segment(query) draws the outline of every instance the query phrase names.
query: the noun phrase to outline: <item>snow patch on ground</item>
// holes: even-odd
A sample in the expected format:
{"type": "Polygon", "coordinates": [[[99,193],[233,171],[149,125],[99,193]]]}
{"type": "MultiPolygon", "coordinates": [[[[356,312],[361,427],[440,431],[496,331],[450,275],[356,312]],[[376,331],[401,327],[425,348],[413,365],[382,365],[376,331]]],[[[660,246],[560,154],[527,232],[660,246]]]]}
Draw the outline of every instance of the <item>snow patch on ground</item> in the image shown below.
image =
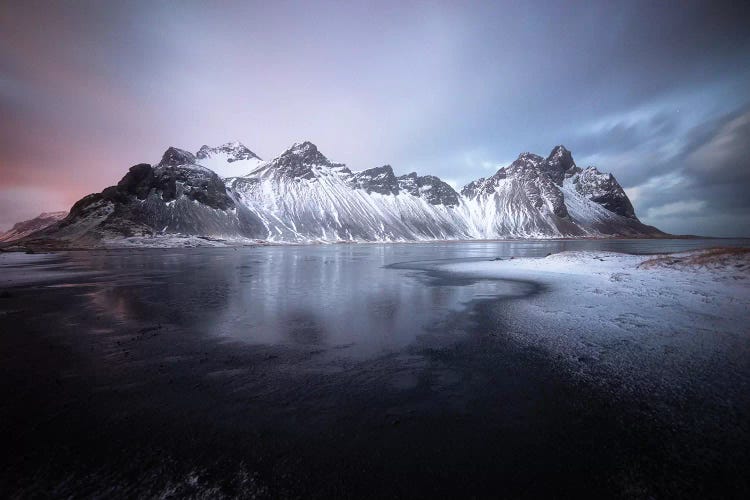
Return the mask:
{"type": "Polygon", "coordinates": [[[728,392],[750,390],[750,368],[747,364],[750,342],[750,254],[747,249],[715,250],[656,256],[641,256],[601,252],[564,252],[541,258],[519,258],[503,260],[443,264],[439,269],[464,276],[535,281],[543,285],[544,291],[528,298],[503,302],[496,310],[497,332],[489,332],[543,351],[576,376],[617,393],[646,394],[679,401],[698,390],[716,399],[712,404],[720,405],[732,400],[728,392]]]}

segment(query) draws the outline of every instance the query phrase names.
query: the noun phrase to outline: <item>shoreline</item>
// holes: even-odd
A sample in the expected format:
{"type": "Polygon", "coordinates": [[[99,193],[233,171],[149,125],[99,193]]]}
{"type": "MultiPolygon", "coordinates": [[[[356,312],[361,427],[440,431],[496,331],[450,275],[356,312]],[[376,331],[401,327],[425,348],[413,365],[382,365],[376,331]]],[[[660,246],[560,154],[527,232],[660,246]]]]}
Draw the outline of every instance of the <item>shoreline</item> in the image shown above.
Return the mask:
{"type": "Polygon", "coordinates": [[[720,237],[685,235],[667,235],[663,236],[596,236],[574,237],[526,238],[444,240],[436,239],[432,240],[394,241],[349,241],[345,240],[329,241],[292,241],[288,242],[276,241],[239,242],[235,243],[219,238],[193,237],[175,238],[173,240],[198,243],[194,245],[153,245],[143,244],[124,245],[78,246],[33,245],[26,247],[23,243],[11,242],[0,245],[0,253],[37,253],[121,250],[165,250],[203,248],[224,248],[229,249],[271,247],[306,247],[344,245],[413,245],[417,244],[508,243],[574,241],[612,241],[685,240],[726,240],[745,241],[750,245],[750,238],[742,237],[720,237]],[[219,244],[203,244],[195,239],[207,242],[214,242],[219,244]]]}

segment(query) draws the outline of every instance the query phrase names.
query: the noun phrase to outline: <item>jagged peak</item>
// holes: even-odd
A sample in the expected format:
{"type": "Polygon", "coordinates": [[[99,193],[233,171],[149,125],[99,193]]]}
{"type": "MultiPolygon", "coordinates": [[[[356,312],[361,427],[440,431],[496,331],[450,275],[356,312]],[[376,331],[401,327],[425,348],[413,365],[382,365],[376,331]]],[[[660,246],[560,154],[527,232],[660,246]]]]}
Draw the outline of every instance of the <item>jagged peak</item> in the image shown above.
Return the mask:
{"type": "Polygon", "coordinates": [[[331,162],[319,151],[316,145],[309,141],[305,141],[300,143],[295,143],[278,157],[277,160],[286,160],[292,158],[299,158],[304,164],[315,165],[323,165],[330,166],[331,162]]]}
{"type": "Polygon", "coordinates": [[[353,179],[354,185],[361,189],[365,189],[368,193],[375,192],[382,194],[399,194],[399,183],[390,165],[384,165],[354,173],[353,179]]]}
{"type": "Polygon", "coordinates": [[[568,149],[561,145],[559,145],[553,148],[546,160],[546,163],[552,167],[563,172],[566,172],[572,168],[576,167],[575,161],[573,160],[572,153],[568,149]]]}
{"type": "Polygon", "coordinates": [[[530,152],[526,151],[528,152],[523,152],[518,156],[517,160],[521,160],[537,162],[537,163],[543,161],[542,157],[534,153],[530,152]]]}
{"type": "Polygon", "coordinates": [[[570,154],[570,150],[569,150],[563,145],[558,145],[553,148],[548,157],[548,159],[555,157],[559,157],[568,154],[570,154]]]}
{"type": "Polygon", "coordinates": [[[375,167],[361,171],[359,174],[363,174],[376,175],[384,174],[395,177],[395,175],[391,165],[387,164],[379,167],[375,167]]]}
{"type": "Polygon", "coordinates": [[[350,173],[344,164],[332,163],[324,156],[312,142],[308,141],[299,143],[295,143],[280,155],[274,159],[270,161],[264,169],[270,172],[275,172],[279,175],[289,176],[299,178],[312,179],[319,176],[324,171],[328,171],[333,172],[333,168],[336,168],[338,173],[350,173]],[[316,167],[325,167],[323,170],[316,167]]]}
{"type": "Polygon", "coordinates": [[[195,164],[197,158],[191,152],[175,147],[169,147],[162,156],[159,166],[176,166],[190,164],[195,164]]]}
{"type": "Polygon", "coordinates": [[[410,173],[399,176],[398,175],[398,179],[414,179],[418,178],[418,174],[415,172],[410,172],[410,173]]]}
{"type": "Polygon", "coordinates": [[[301,142],[296,142],[281,155],[297,155],[306,154],[311,152],[320,153],[316,145],[309,141],[305,141],[301,142]]]}
{"type": "Polygon", "coordinates": [[[260,160],[260,157],[239,141],[230,141],[219,146],[213,147],[204,144],[196,153],[196,157],[199,159],[204,159],[211,158],[214,154],[223,153],[227,155],[227,161],[230,162],[242,160],[255,159],[260,160]]]}

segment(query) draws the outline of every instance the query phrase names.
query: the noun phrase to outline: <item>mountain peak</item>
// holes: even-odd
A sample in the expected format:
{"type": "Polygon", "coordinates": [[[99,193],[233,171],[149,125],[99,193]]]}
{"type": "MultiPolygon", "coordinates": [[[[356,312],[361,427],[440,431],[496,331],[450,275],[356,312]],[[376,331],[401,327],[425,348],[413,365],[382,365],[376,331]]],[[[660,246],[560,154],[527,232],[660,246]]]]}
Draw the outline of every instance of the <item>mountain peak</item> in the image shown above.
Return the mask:
{"type": "Polygon", "coordinates": [[[548,158],[552,158],[554,156],[559,156],[567,154],[570,154],[570,151],[563,145],[556,145],[552,150],[548,158]]]}
{"type": "Polygon", "coordinates": [[[572,177],[574,187],[578,192],[592,201],[599,204],[612,212],[627,218],[638,220],[635,214],[634,208],[626,193],[611,173],[606,173],[600,172],[595,166],[588,166],[586,169],[582,170],[576,175],[572,177]]]}
{"type": "Polygon", "coordinates": [[[316,145],[309,141],[305,141],[301,143],[295,143],[283,153],[282,153],[278,159],[287,158],[297,158],[302,164],[309,165],[319,165],[330,166],[331,162],[319,151],[316,145]]]}
{"type": "Polygon", "coordinates": [[[542,170],[547,173],[556,184],[561,185],[566,173],[577,168],[570,151],[562,145],[554,147],[545,161],[542,170]]]}
{"type": "Polygon", "coordinates": [[[531,169],[539,167],[544,161],[542,157],[533,153],[527,152],[519,154],[518,158],[507,167],[501,168],[496,175],[500,174],[501,176],[508,172],[531,169]]]}
{"type": "Polygon", "coordinates": [[[522,162],[527,165],[531,165],[536,166],[540,164],[544,159],[540,156],[534,153],[528,152],[524,152],[519,155],[517,159],[514,163],[518,162],[522,162]]]}
{"type": "Polygon", "coordinates": [[[385,165],[369,169],[356,173],[352,179],[356,187],[366,190],[369,193],[374,192],[382,194],[392,194],[397,195],[399,192],[399,183],[390,165],[385,165]]]}
{"type": "Polygon", "coordinates": [[[288,176],[298,178],[312,179],[318,176],[320,172],[319,167],[344,167],[344,164],[333,164],[322,154],[314,144],[309,141],[294,144],[278,157],[269,162],[269,168],[273,171],[280,175],[288,176]]]}
{"type": "Polygon", "coordinates": [[[565,172],[571,168],[576,166],[571,153],[568,149],[561,145],[559,145],[553,148],[546,160],[549,163],[559,165],[565,172]]]}
{"type": "Polygon", "coordinates": [[[218,155],[222,155],[226,157],[226,161],[230,163],[241,160],[260,159],[256,154],[239,141],[232,141],[216,147],[210,147],[207,145],[203,145],[196,154],[197,159],[208,159],[218,155]]]}
{"type": "Polygon", "coordinates": [[[295,143],[282,154],[282,156],[289,155],[295,155],[300,156],[313,155],[320,154],[320,153],[316,145],[309,141],[305,141],[300,143],[298,142],[295,143]]]}
{"type": "Polygon", "coordinates": [[[174,147],[169,147],[165,152],[158,166],[176,166],[190,164],[195,164],[197,158],[191,152],[174,147]]]}

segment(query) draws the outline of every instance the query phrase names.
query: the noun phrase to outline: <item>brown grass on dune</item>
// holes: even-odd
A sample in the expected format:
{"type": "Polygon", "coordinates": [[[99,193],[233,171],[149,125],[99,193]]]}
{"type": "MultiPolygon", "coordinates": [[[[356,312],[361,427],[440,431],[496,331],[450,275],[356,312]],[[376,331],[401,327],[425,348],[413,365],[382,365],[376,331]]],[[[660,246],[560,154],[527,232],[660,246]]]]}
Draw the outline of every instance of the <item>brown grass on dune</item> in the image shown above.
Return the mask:
{"type": "Polygon", "coordinates": [[[750,248],[732,247],[716,247],[705,250],[698,251],[685,255],[666,255],[653,258],[645,261],[638,265],[638,269],[649,269],[657,267],[705,267],[718,268],[733,267],[741,271],[750,270],[750,248]]]}

